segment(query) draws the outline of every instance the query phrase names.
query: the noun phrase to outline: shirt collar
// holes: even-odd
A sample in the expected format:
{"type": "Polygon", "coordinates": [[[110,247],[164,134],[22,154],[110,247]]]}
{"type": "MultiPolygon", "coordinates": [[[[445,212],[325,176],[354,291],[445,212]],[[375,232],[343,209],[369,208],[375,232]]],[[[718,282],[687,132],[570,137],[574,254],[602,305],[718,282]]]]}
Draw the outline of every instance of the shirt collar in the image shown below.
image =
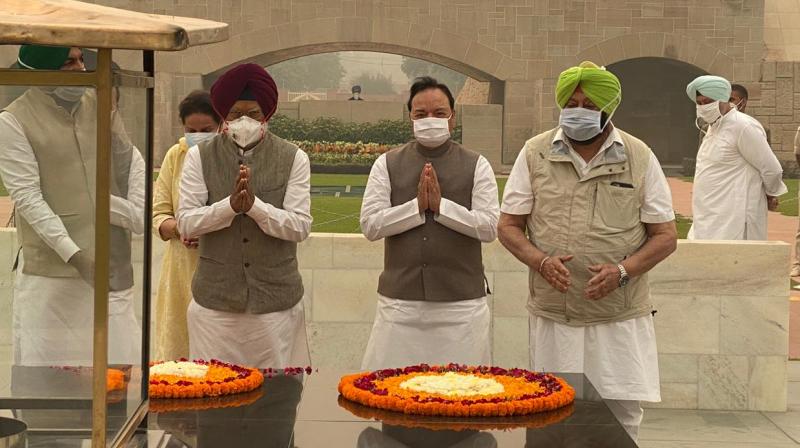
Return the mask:
{"type": "MultiPolygon", "coordinates": [[[[624,143],[618,130],[614,127],[604,143],[595,158],[601,158],[598,164],[607,164],[623,162],[627,160],[624,143]]],[[[559,128],[556,133],[553,139],[551,149],[551,155],[563,155],[568,156],[571,151],[575,152],[569,143],[561,128],[559,128]]]]}

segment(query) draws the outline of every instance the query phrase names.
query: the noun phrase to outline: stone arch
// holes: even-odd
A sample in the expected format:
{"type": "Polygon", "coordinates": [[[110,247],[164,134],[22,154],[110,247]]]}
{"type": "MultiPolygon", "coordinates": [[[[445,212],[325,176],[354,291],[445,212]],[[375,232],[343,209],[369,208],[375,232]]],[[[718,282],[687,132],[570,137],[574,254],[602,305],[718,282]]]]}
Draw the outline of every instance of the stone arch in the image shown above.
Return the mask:
{"type": "Polygon", "coordinates": [[[479,80],[493,83],[490,102],[501,103],[503,96],[502,83],[511,80],[524,80],[527,73],[526,61],[513,58],[472,38],[449,32],[442,28],[407,21],[377,17],[331,17],[295,21],[273,26],[265,26],[233,36],[230,40],[166,56],[165,66],[168,70],[173,66],[184,72],[196,73],[207,79],[214,78],[233,64],[250,61],[269,65],[285,60],[312,54],[336,51],[373,51],[400,54],[426,60],[445,66],[479,80]]]}
{"type": "Polygon", "coordinates": [[[500,80],[496,76],[477,67],[449,57],[426,50],[393,44],[366,42],[331,42],[320,44],[313,44],[281,49],[252,56],[246,59],[233,62],[203,75],[203,86],[208,89],[218,77],[233,66],[241,63],[250,62],[265,66],[300,57],[323,53],[343,51],[367,51],[402,55],[424,60],[444,66],[482,82],[488,82],[490,86],[489,95],[489,103],[502,104],[503,100],[504,81],[500,80]]]}
{"type": "Polygon", "coordinates": [[[534,93],[530,87],[527,59],[513,57],[511,51],[501,51],[489,42],[480,42],[478,33],[453,33],[443,26],[435,26],[403,19],[392,19],[380,16],[362,17],[331,17],[307,19],[292,19],[288,22],[275,25],[255,23],[253,29],[234,34],[230,40],[173,54],[164,54],[159,60],[159,70],[183,74],[184,79],[178,80],[184,87],[173,90],[173,97],[184,93],[190,85],[195,88],[209,85],[225,68],[237,63],[252,61],[266,65],[310,54],[347,50],[379,51],[400,54],[427,60],[453,69],[476,79],[490,82],[489,103],[503,105],[502,119],[493,126],[502,128],[499,147],[491,149],[498,154],[491,162],[496,165],[513,163],[514,158],[509,149],[517,150],[532,133],[536,118],[532,104],[534,93]]]}
{"type": "Polygon", "coordinates": [[[612,63],[606,67],[619,77],[623,87],[623,100],[613,119],[616,126],[640,138],[650,146],[665,169],[677,173],[685,159],[692,159],[696,156],[701,135],[695,125],[695,104],[686,96],[685,87],[693,79],[708,72],[699,67],[676,59],[660,57],[639,57],[612,63]]]}
{"type": "Polygon", "coordinates": [[[734,58],[715,47],[686,35],[673,33],[655,32],[647,33],[630,33],[605,40],[582,49],[576,58],[580,61],[589,60],[607,66],[620,61],[641,58],[662,58],[680,61],[698,68],[706,72],[733,79],[734,75],[734,58]]]}

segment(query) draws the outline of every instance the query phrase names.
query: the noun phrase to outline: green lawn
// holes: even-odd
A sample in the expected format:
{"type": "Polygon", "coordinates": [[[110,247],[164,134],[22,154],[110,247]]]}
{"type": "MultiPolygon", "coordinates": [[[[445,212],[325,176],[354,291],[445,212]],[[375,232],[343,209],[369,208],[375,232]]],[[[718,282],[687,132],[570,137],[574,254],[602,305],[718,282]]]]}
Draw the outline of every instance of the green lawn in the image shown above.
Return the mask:
{"type": "Polygon", "coordinates": [[[368,177],[368,175],[350,174],[311,174],[311,186],[344,186],[348,185],[353,186],[366,186],[368,177]]]}
{"type": "MultiPolygon", "coordinates": [[[[317,232],[342,233],[360,233],[359,218],[361,203],[361,197],[312,196],[311,204],[313,220],[312,231],[317,232]]],[[[312,185],[316,187],[323,186],[366,186],[368,175],[312,174],[311,179],[312,185]]],[[[778,210],[783,214],[789,216],[798,216],[798,179],[783,179],[790,191],[780,198],[781,202],[778,210]]],[[[685,238],[691,224],[691,219],[680,215],[676,218],[679,238],[685,238]]],[[[507,177],[501,177],[497,179],[500,199],[501,198],[507,181],[507,177]]],[[[9,196],[1,181],[0,181],[0,196],[9,196]]],[[[692,181],[690,177],[683,180],[692,181]]]]}
{"type": "Polygon", "coordinates": [[[680,239],[686,239],[687,235],[692,223],[691,219],[687,217],[680,215],[676,215],[676,222],[678,237],[680,239]]]}
{"type": "Polygon", "coordinates": [[[779,198],[780,204],[778,209],[783,215],[790,216],[798,216],[798,184],[800,183],[798,179],[784,179],[784,183],[787,185],[788,191],[787,193],[779,198]]]}

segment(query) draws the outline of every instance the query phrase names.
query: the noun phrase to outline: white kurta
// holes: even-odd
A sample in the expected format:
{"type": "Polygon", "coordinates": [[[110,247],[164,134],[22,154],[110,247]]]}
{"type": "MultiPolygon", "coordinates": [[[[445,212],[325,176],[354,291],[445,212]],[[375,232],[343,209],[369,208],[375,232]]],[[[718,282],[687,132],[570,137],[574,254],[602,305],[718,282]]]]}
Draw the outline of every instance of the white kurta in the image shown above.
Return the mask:
{"type": "Polygon", "coordinates": [[[788,191],[782,180],[782,168],[766,139],[766,134],[761,124],[750,116],[733,109],[709,127],[698,152],[693,190],[693,223],[687,239],[708,240],[767,240],[767,196],[780,196],[788,191]]]}
{"type": "MultiPolygon", "coordinates": [[[[92,365],[93,312],[93,289],[80,278],[57,278],[23,274],[22,269],[24,254],[21,254],[15,278],[13,308],[14,352],[15,364],[30,366],[53,365],[92,365]]],[[[26,220],[43,240],[66,262],[79,250],[59,218],[43,198],[40,186],[38,162],[21,126],[11,113],[0,113],[0,173],[15,205],[16,212],[26,220]]],[[[141,327],[135,316],[134,303],[134,288],[109,292],[109,362],[116,364],[134,364],[140,362],[141,327]]],[[[126,197],[111,196],[111,223],[140,235],[144,228],[144,201],[145,163],[137,148],[131,150],[131,162],[128,177],[128,193],[126,197]]]]}
{"type": "MultiPolygon", "coordinates": [[[[485,298],[441,302],[409,301],[379,296],[375,320],[362,364],[363,369],[370,370],[424,363],[438,363],[491,364],[490,312],[485,298]]],[[[395,206],[391,205],[391,187],[385,154],[376,159],[371,171],[363,200],[360,219],[362,231],[369,240],[373,241],[408,231],[425,223],[425,216],[420,214],[416,198],[395,206]]],[[[478,160],[474,173],[471,210],[445,198],[441,200],[440,213],[433,219],[452,230],[485,242],[492,242],[496,237],[496,227],[499,216],[497,185],[491,165],[482,155],[478,160]]]]}
{"type": "MultiPolygon", "coordinates": [[[[572,327],[538,316],[530,316],[529,325],[531,360],[531,368],[540,371],[585,373],[604,399],[627,400],[660,401],[660,394],[657,350],[653,320],[650,315],[618,322],[581,327],[572,327]]],[[[661,223],[675,220],[670,190],[658,160],[653,156],[644,180],[644,199],[640,209],[640,220],[645,223],[661,223]]],[[[517,158],[506,185],[501,209],[503,213],[515,215],[529,215],[533,209],[534,199],[527,160],[524,149],[517,158]]],[[[623,145],[623,141],[615,129],[595,157],[588,164],[570,147],[560,131],[555,136],[553,145],[566,144],[578,172],[583,176],[592,168],[606,162],[606,152],[615,145],[623,145]]]]}
{"type": "MultiPolygon", "coordinates": [[[[193,358],[216,359],[261,368],[282,368],[290,365],[301,366],[310,364],[302,300],[288,310],[263,314],[232,313],[204,308],[192,300],[187,313],[190,353],[193,358]]],[[[308,236],[312,221],[310,210],[310,163],[307,155],[298,149],[290,172],[282,210],[257,198],[247,215],[254,220],[263,232],[273,237],[290,241],[300,242],[308,236]]],[[[180,197],[177,217],[180,233],[189,239],[229,227],[236,216],[228,197],[207,206],[208,190],[205,182],[199,148],[195,146],[187,151],[180,184],[180,197]]],[[[256,166],[250,166],[251,170],[258,170],[256,166]]],[[[247,159],[245,151],[242,156],[247,159]]]]}

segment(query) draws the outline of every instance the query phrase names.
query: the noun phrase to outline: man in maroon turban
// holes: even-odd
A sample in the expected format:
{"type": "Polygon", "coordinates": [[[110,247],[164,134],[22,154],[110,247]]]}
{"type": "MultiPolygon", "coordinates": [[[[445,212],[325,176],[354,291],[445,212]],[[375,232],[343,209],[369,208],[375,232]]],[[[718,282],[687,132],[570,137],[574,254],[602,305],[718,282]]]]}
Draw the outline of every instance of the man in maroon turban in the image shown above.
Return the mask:
{"type": "Polygon", "coordinates": [[[296,256],[296,244],[308,237],[312,219],[310,213],[310,166],[308,156],[295,145],[272,134],[267,129],[267,122],[277,109],[278,93],[274,80],[263,68],[255,64],[244,64],[231,69],[219,78],[211,88],[212,105],[223,120],[220,134],[189,149],[182,172],[177,219],[180,233],[188,238],[199,238],[200,260],[192,282],[192,299],[187,312],[191,358],[215,359],[260,368],[278,368],[309,363],[302,300],[304,290],[296,256]]]}

